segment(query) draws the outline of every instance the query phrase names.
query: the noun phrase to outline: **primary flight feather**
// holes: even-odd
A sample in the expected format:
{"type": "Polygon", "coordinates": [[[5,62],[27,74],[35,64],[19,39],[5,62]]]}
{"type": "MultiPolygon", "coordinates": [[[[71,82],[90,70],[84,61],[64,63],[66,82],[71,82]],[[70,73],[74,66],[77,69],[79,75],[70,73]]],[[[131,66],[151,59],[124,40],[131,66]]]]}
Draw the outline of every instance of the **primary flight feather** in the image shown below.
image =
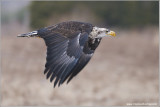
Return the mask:
{"type": "Polygon", "coordinates": [[[40,29],[36,31],[34,31],[24,34],[19,35],[18,37],[38,37],[43,38],[47,47],[47,55],[45,67],[44,74],[46,74],[47,79],[50,78],[50,82],[54,81],[54,87],[58,84],[59,87],[62,84],[67,80],[67,83],[80,72],[89,61],[91,58],[95,50],[98,46],[103,36],[115,36],[115,32],[112,31],[106,28],[100,28],[88,23],[72,21],[68,21],[70,22],[64,22],[51,26],[40,29]]]}

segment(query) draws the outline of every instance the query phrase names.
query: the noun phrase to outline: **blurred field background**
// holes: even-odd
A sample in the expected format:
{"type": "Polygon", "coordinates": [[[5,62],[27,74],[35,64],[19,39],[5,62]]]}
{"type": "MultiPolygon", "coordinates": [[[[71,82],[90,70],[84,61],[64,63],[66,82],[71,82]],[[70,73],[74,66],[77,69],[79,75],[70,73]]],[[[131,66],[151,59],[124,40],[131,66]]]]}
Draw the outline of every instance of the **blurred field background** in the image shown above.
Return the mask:
{"type": "Polygon", "coordinates": [[[40,106],[49,105],[73,106],[77,105],[86,106],[111,106],[109,105],[120,106],[138,103],[144,105],[158,105],[159,85],[158,78],[159,80],[159,42],[158,38],[159,34],[159,5],[158,1],[151,2],[151,1],[114,2],[70,2],[46,1],[48,2],[36,1],[32,2],[28,1],[7,1],[1,0],[1,50],[1,71],[1,106],[16,106],[20,105],[23,106],[36,105],[40,106]],[[50,83],[43,74],[46,56],[46,47],[42,39],[32,38],[16,38],[18,34],[24,33],[64,21],[67,21],[72,20],[92,23],[94,25],[101,27],[106,27],[114,31],[118,34],[115,38],[107,37],[103,39],[90,62],[68,85],[65,84],[58,88],[53,88],[53,83],[50,83]]]}

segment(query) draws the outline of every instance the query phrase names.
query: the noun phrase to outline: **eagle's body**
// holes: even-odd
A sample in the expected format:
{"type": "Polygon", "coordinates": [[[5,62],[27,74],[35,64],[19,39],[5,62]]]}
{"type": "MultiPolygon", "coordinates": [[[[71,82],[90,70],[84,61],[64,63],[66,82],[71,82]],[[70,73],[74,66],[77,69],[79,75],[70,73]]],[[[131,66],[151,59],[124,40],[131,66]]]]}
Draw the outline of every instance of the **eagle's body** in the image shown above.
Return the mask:
{"type": "Polygon", "coordinates": [[[100,42],[102,37],[107,33],[109,33],[109,35],[115,36],[114,32],[104,28],[99,28],[92,25],[92,24],[80,22],[70,21],[69,22],[65,22],[61,23],[51,26],[47,27],[25,34],[20,35],[20,37],[32,37],[36,36],[44,39],[45,42],[47,47],[47,55],[45,69],[44,73],[46,74],[48,80],[49,77],[51,82],[55,79],[54,86],[55,87],[57,83],[60,85],[68,78],[67,83],[75,76],[80,72],[89,61],[100,42]]]}

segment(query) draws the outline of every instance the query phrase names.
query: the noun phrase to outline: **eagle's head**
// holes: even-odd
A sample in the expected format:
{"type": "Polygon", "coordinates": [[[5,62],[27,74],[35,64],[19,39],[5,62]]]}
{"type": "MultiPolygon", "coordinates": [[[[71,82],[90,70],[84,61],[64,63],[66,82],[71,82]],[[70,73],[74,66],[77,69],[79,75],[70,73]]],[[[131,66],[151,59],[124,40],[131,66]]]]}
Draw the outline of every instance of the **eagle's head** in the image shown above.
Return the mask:
{"type": "Polygon", "coordinates": [[[110,30],[106,28],[101,28],[94,26],[96,27],[93,27],[92,31],[89,36],[91,38],[101,38],[107,36],[116,36],[115,32],[110,30]]]}

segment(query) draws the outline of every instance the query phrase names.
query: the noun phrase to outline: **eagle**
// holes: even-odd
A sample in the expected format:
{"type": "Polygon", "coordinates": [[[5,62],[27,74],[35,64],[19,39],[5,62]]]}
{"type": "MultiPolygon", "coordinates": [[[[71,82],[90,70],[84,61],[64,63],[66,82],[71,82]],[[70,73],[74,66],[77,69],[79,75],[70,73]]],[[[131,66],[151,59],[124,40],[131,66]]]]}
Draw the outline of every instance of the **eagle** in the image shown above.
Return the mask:
{"type": "Polygon", "coordinates": [[[45,67],[44,74],[45,74],[47,79],[51,79],[50,80],[51,83],[54,79],[54,88],[57,84],[59,86],[58,87],[64,83],[66,81],[67,81],[67,85],[72,79],[72,78],[76,76],[85,66],[90,60],[93,55],[93,54],[101,41],[102,37],[111,36],[116,36],[115,32],[110,30],[106,28],[100,28],[89,23],[84,22],[70,21],[66,21],[68,22],[63,22],[47,27],[42,28],[38,30],[23,34],[17,36],[20,37],[38,37],[44,39],[47,49],[47,54],[45,67]]]}

